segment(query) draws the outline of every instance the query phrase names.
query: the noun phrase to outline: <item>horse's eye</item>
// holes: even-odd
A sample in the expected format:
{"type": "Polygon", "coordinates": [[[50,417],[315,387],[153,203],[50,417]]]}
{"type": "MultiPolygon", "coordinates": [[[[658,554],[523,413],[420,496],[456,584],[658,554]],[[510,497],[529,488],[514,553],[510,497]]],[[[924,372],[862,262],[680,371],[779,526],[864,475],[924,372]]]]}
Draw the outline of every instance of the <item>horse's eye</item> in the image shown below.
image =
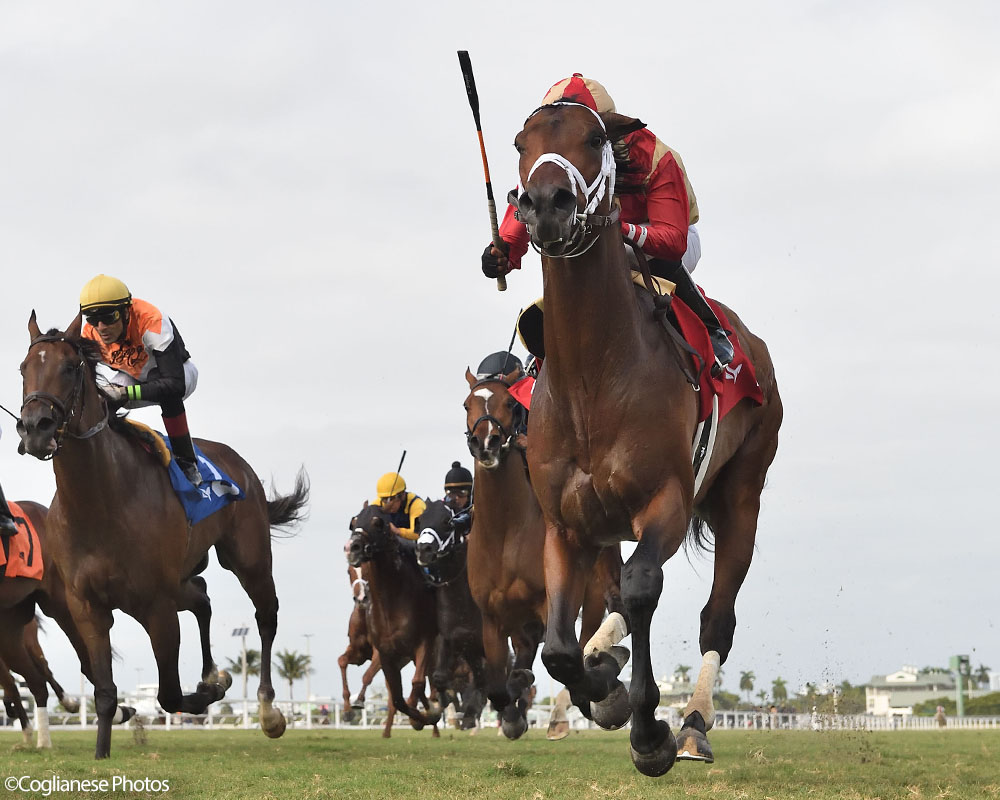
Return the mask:
{"type": "Polygon", "coordinates": [[[518,153],[523,155],[524,152],[524,148],[516,142],[514,142],[513,146],[518,153]]]}
{"type": "Polygon", "coordinates": [[[605,137],[601,134],[594,134],[590,140],[590,146],[596,149],[598,149],[602,147],[605,141],[605,137]]]}
{"type": "Polygon", "coordinates": [[[506,407],[511,410],[514,409],[518,402],[513,398],[509,398],[506,402],[506,407]]]}

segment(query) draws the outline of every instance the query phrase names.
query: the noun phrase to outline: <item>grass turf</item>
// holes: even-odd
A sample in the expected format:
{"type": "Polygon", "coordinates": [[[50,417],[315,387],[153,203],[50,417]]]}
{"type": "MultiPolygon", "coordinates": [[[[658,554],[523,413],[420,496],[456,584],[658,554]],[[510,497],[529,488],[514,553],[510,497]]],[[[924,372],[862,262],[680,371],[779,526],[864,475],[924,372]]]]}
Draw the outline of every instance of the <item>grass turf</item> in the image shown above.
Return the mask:
{"type": "MultiPolygon", "coordinates": [[[[337,798],[441,798],[512,799],[687,798],[884,800],[926,798],[1000,798],[1000,731],[885,732],[719,731],[710,734],[717,760],[715,764],[679,763],[664,777],[651,780],[637,773],[630,763],[626,733],[579,732],[560,742],[548,742],[541,731],[531,731],[515,743],[496,736],[494,729],[480,730],[475,736],[447,730],[435,741],[429,733],[398,729],[388,741],[376,731],[288,731],[280,740],[268,740],[258,731],[149,731],[143,744],[128,730],[115,731],[110,760],[93,762],[94,732],[54,732],[51,752],[25,747],[17,733],[0,734],[0,783],[24,775],[39,781],[57,775],[61,781],[106,779],[120,782],[109,791],[72,792],[57,788],[50,797],[120,798],[125,797],[211,798],[337,798]],[[133,791],[147,779],[169,785],[169,792],[133,791]],[[133,783],[122,789],[123,778],[133,783]]],[[[44,797],[42,789],[28,794],[4,789],[0,797],[44,797]]]]}

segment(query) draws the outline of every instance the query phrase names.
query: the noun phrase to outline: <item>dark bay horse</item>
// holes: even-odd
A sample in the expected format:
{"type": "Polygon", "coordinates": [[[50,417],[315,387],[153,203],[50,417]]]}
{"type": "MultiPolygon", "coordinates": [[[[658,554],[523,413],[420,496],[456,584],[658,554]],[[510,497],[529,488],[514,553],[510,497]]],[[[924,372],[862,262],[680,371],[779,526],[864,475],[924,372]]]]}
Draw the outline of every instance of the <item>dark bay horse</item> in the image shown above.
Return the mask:
{"type": "MultiPolygon", "coordinates": [[[[3,691],[3,701],[8,717],[19,720],[25,743],[30,743],[31,724],[21,699],[20,692],[11,670],[23,676],[31,689],[38,685],[37,673],[41,674],[44,684],[51,686],[64,709],[71,713],[79,712],[79,701],[66,695],[63,689],[53,676],[38,640],[39,623],[37,617],[22,628],[22,635],[19,640],[8,634],[16,631],[19,626],[16,621],[7,619],[9,612],[3,609],[0,613],[0,684],[3,691]]],[[[46,710],[47,696],[33,693],[39,719],[37,747],[51,747],[46,710]]]]}
{"type": "Polygon", "coordinates": [[[469,585],[467,565],[467,537],[471,523],[471,515],[467,513],[456,514],[443,501],[431,501],[417,520],[418,539],[416,545],[417,562],[424,570],[426,579],[436,592],[438,637],[431,683],[442,699],[442,705],[454,704],[458,712],[463,714],[462,728],[474,727],[486,701],[485,655],[482,632],[482,616],[472,597],[469,585]],[[461,693],[456,688],[456,677],[468,671],[471,680],[465,681],[461,693]]]}
{"type": "Polygon", "coordinates": [[[348,646],[338,659],[338,665],[342,673],[344,707],[342,718],[349,723],[354,717],[354,708],[363,708],[367,689],[381,668],[381,660],[377,651],[373,648],[368,630],[367,612],[370,602],[367,583],[362,576],[360,567],[348,565],[348,572],[353,598],[353,605],[348,626],[348,646]],[[354,702],[351,701],[347,673],[348,666],[353,665],[361,666],[369,661],[372,663],[362,676],[362,686],[354,702]]]}
{"type": "MultiPolygon", "coordinates": [[[[531,668],[544,634],[547,614],[543,557],[545,522],[529,478],[523,449],[516,442],[523,409],[509,393],[510,386],[522,375],[519,368],[503,376],[479,379],[467,369],[466,378],[470,390],[464,402],[469,450],[475,460],[475,506],[468,546],[469,584],[472,595],[483,616],[483,638],[487,662],[487,696],[500,716],[502,731],[510,738],[518,738],[527,728],[528,691],[535,680],[531,668]],[[509,659],[508,638],[513,646],[514,659],[509,659]]],[[[584,641],[590,640],[599,627],[606,608],[621,610],[618,586],[621,561],[617,548],[608,548],[589,568],[593,574],[585,589],[581,634],[584,641]]],[[[593,709],[598,721],[624,700],[621,689],[608,705],[593,709]]],[[[593,713],[588,704],[585,714],[593,713]]]]}
{"type": "Polygon", "coordinates": [[[515,139],[523,192],[516,201],[533,243],[543,253],[545,362],[534,390],[529,426],[528,464],[546,522],[544,561],[549,621],[542,658],[549,672],[578,696],[600,699],[610,686],[606,665],[585,663],[573,628],[592,564],[602,546],[635,539],[639,543],[623,569],[621,587],[634,654],[629,700],[632,712],[630,740],[633,762],[644,775],[663,775],[679,757],[708,761],[713,758],[705,733],[713,724],[712,685],[731,648],[735,626],[734,602],[750,565],[765,474],[775,455],[782,408],[767,347],[730,311],[724,308],[734,333],[753,364],[764,399],[760,406],[743,399],[720,423],[708,471],[696,495],[691,460],[693,435],[698,421],[698,396],[678,365],[688,362],[654,316],[654,297],[635,290],[626,264],[617,207],[612,201],[615,170],[614,143],[643,123],[617,114],[599,115],[581,104],[559,104],[538,108],[515,139]],[[701,617],[700,646],[704,662],[677,741],[668,725],[654,716],[659,699],[650,657],[650,625],[663,588],[662,566],[684,542],[694,515],[708,524],[715,534],[714,583],[701,617]]]}
{"type": "Polygon", "coordinates": [[[95,367],[100,353],[92,342],[80,338],[81,320],[79,315],[65,332],[51,331],[43,335],[32,313],[28,326],[31,342],[21,368],[25,390],[18,429],[25,451],[41,459],[52,458],[57,487],[48,518],[48,548],[65,581],[65,598],[69,613],[83,641],[86,665],[94,687],[98,727],[96,758],[109,757],[111,725],[117,709],[109,635],[113,609],[121,609],[142,624],[150,638],[158,669],[158,701],[165,711],[198,714],[224,695],[226,685],[208,654],[197,691],[184,695],[178,673],[179,636],[178,610],[194,610],[202,630],[203,651],[207,644],[206,620],[210,612],[204,582],[196,575],[207,564],[208,550],[214,546],[220,565],[234,572],[253,603],[262,646],[258,697],[262,730],[272,738],[284,733],[284,717],[273,704],[274,692],[271,680],[271,647],[276,632],[278,603],[271,574],[271,528],[293,524],[301,518],[309,492],[302,472],[291,495],[268,500],[255,472],[234,450],[222,444],[198,440],[200,449],[243,488],[246,495],[191,527],[161,465],[130,436],[120,432],[95,382],[95,367]]]}
{"type": "Polygon", "coordinates": [[[379,507],[367,504],[352,521],[353,531],[347,548],[350,565],[362,568],[362,576],[367,583],[370,601],[367,611],[368,630],[372,645],[378,652],[389,695],[389,713],[383,733],[384,738],[390,737],[394,714],[398,710],[408,717],[416,730],[432,724],[435,737],[439,735],[437,725],[441,712],[432,706],[425,695],[427,666],[431,663],[437,631],[435,594],[426,585],[412,553],[404,553],[398,536],[389,529],[389,519],[379,507]],[[403,697],[401,671],[411,660],[414,664],[415,671],[409,700],[403,697]],[[427,713],[421,713],[416,707],[421,701],[427,713]]]}

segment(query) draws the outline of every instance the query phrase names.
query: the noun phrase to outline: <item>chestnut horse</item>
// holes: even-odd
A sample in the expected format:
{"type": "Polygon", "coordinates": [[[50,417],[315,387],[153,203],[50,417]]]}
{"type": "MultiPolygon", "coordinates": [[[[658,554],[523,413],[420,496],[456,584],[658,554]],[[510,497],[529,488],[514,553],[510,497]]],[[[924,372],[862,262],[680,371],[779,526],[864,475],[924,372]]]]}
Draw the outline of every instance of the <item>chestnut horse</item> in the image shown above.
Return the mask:
{"type": "Polygon", "coordinates": [[[348,646],[338,659],[338,665],[342,673],[344,709],[342,719],[348,722],[354,719],[354,709],[363,707],[367,689],[381,668],[381,660],[377,651],[373,648],[369,635],[366,615],[370,602],[367,584],[361,574],[361,568],[348,565],[348,574],[353,596],[353,606],[348,625],[348,646]],[[362,665],[371,660],[369,668],[364,672],[361,689],[355,701],[351,702],[347,673],[348,665],[362,665]]]}
{"type": "Polygon", "coordinates": [[[198,440],[202,451],[241,486],[246,496],[191,526],[163,468],[133,437],[121,432],[96,384],[95,369],[100,354],[93,342],[80,338],[81,320],[78,315],[66,332],[51,331],[43,335],[32,313],[28,326],[31,342],[21,368],[25,390],[18,429],[25,451],[41,459],[53,458],[56,492],[48,518],[48,549],[65,580],[66,605],[82,638],[94,692],[98,724],[95,758],[109,757],[111,725],[117,709],[110,637],[113,609],[120,609],[137,620],[147,631],[157,663],[160,705],[168,712],[203,713],[209,704],[223,697],[228,683],[208,655],[196,692],[184,695],[178,673],[179,638],[178,610],[194,610],[202,630],[203,653],[207,643],[208,600],[203,581],[195,575],[207,564],[208,550],[214,546],[220,565],[234,572],[253,603],[262,646],[258,696],[261,726],[268,737],[280,737],[286,725],[282,713],[273,706],[274,691],[271,680],[271,647],[276,632],[278,603],[271,574],[271,528],[292,524],[301,518],[309,490],[301,472],[291,495],[268,500],[255,472],[238,454],[223,444],[198,440]]]}
{"type": "Polygon", "coordinates": [[[443,501],[430,501],[416,522],[419,535],[416,545],[417,562],[424,569],[425,579],[436,593],[439,636],[435,648],[435,661],[430,683],[438,692],[444,707],[451,703],[463,715],[462,728],[467,729],[475,726],[485,704],[485,655],[482,634],[482,616],[471,595],[467,566],[467,539],[472,517],[469,513],[456,514],[443,501]],[[461,694],[456,687],[459,682],[463,687],[461,694]],[[468,672],[468,681],[462,676],[468,672]]]}
{"type": "MultiPolygon", "coordinates": [[[[0,611],[0,628],[4,629],[0,637],[0,686],[3,690],[3,701],[8,717],[19,720],[25,743],[30,743],[31,723],[26,713],[16,681],[10,670],[23,676],[28,675],[29,691],[36,685],[35,673],[40,673],[44,684],[50,685],[65,710],[71,713],[79,712],[79,701],[67,696],[52,674],[38,640],[39,622],[37,616],[22,628],[23,633],[19,640],[7,634],[21,627],[7,619],[8,613],[0,611]]],[[[39,724],[38,747],[51,747],[51,741],[47,734],[47,713],[45,713],[46,722],[39,724]],[[45,736],[43,740],[43,725],[45,736]]],[[[32,693],[38,710],[45,711],[48,697],[32,693]]]]}
{"type": "MultiPolygon", "coordinates": [[[[483,638],[487,662],[487,695],[501,718],[501,727],[507,738],[518,738],[527,728],[528,693],[534,681],[531,668],[544,634],[547,611],[543,565],[545,525],[527,470],[524,451],[516,440],[524,410],[509,393],[510,386],[522,375],[519,368],[503,376],[478,378],[467,369],[466,376],[470,391],[464,402],[469,450],[475,460],[475,506],[473,526],[468,539],[469,586],[483,617],[483,638]],[[514,647],[514,661],[509,660],[508,638],[514,647]]],[[[606,608],[621,611],[618,585],[621,562],[618,548],[610,548],[592,565],[593,575],[584,597],[581,636],[587,642],[599,627],[606,608]]],[[[606,706],[591,709],[587,704],[585,714],[601,719],[606,706]]],[[[610,703],[623,701],[623,692],[620,688],[610,703]]]]}
{"type": "MultiPolygon", "coordinates": [[[[601,547],[628,539],[639,543],[622,570],[621,591],[635,655],[628,700],[633,714],[630,739],[633,764],[646,775],[663,775],[679,757],[711,762],[713,757],[705,733],[713,725],[712,686],[731,649],[735,625],[734,603],[751,561],[764,476],[775,455],[782,408],[767,347],[731,311],[725,309],[735,335],[752,362],[764,397],[760,406],[743,399],[719,424],[713,455],[697,494],[691,460],[692,442],[699,415],[698,395],[678,365],[684,357],[654,315],[654,297],[634,288],[626,263],[617,204],[613,203],[615,164],[613,144],[643,123],[617,114],[598,114],[582,104],[564,103],[538,108],[515,138],[523,193],[516,200],[519,215],[543,257],[545,361],[534,389],[529,428],[528,465],[545,520],[544,568],[549,620],[541,659],[553,677],[565,683],[575,697],[603,698],[615,678],[606,663],[585,663],[573,628],[593,563],[601,547]],[[663,586],[662,566],[684,543],[694,514],[715,533],[714,583],[701,617],[702,668],[677,741],[666,722],[655,719],[659,693],[654,680],[650,652],[650,626],[663,586]]],[[[613,641],[626,634],[624,620],[616,619],[613,641]]]]}
{"type": "Polygon", "coordinates": [[[433,709],[425,694],[427,665],[432,657],[437,630],[435,597],[433,591],[426,586],[412,552],[401,552],[400,538],[389,529],[389,519],[379,506],[367,505],[352,520],[353,529],[348,546],[348,558],[350,565],[362,568],[362,576],[367,583],[371,599],[366,614],[371,643],[381,658],[381,666],[389,694],[388,716],[383,732],[383,738],[390,738],[394,714],[397,710],[409,717],[413,728],[420,730],[426,725],[432,725],[434,736],[440,736],[436,725],[441,716],[438,708],[433,709]],[[401,671],[412,660],[415,671],[409,700],[403,698],[401,671]],[[428,713],[421,713],[416,707],[421,701],[428,713]]]}

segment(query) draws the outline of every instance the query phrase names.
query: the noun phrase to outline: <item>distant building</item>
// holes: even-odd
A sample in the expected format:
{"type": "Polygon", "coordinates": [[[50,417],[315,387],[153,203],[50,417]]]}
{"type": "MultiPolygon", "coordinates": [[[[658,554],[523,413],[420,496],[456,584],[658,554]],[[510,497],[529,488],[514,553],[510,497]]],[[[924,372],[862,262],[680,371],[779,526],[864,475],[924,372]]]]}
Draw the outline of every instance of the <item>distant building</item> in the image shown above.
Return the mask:
{"type": "Polygon", "coordinates": [[[989,674],[989,690],[992,692],[1000,691],[1000,672],[991,671],[989,674]]]}
{"type": "MultiPolygon", "coordinates": [[[[954,676],[950,671],[940,670],[919,671],[915,666],[906,665],[896,672],[883,675],[875,675],[866,687],[866,713],[882,716],[912,716],[914,706],[944,697],[954,698],[956,693],[954,676]]],[[[966,697],[978,697],[986,692],[966,690],[966,697]]]]}

